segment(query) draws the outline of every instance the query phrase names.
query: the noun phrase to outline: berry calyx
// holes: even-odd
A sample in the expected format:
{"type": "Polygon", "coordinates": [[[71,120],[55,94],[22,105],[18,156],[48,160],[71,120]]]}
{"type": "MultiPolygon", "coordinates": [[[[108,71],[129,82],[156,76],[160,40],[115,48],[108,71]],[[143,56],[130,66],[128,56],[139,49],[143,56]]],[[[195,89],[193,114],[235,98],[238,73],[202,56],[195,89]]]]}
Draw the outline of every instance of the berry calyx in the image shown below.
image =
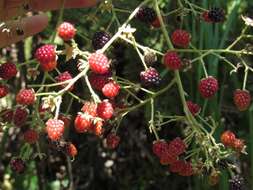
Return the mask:
{"type": "Polygon", "coordinates": [[[18,72],[15,64],[8,62],[7,63],[1,64],[0,67],[0,78],[5,79],[3,80],[8,80],[16,76],[17,72],[18,72]]]}
{"type": "Polygon", "coordinates": [[[114,81],[111,81],[107,83],[107,85],[106,83],[102,89],[102,91],[105,97],[106,96],[108,98],[112,99],[112,98],[116,97],[119,93],[120,89],[120,85],[114,81]]]}
{"type": "Polygon", "coordinates": [[[176,70],[180,69],[182,64],[181,65],[181,60],[177,53],[173,51],[168,51],[164,56],[163,61],[166,67],[167,67],[172,70],[176,70]]]}
{"type": "Polygon", "coordinates": [[[95,50],[102,49],[107,42],[111,39],[111,36],[107,33],[103,31],[100,31],[96,32],[93,36],[92,41],[92,45],[95,50]]]}
{"type": "Polygon", "coordinates": [[[35,93],[33,89],[21,89],[17,95],[16,96],[16,101],[18,104],[25,105],[30,105],[34,104],[35,100],[36,100],[35,93]]]}
{"type": "Polygon", "coordinates": [[[75,25],[70,24],[72,23],[67,22],[63,22],[58,28],[58,33],[59,37],[61,37],[64,41],[68,41],[72,39],[73,39],[76,34],[76,30],[74,26],[75,25]]]}
{"type": "Polygon", "coordinates": [[[99,117],[106,120],[107,119],[108,119],[112,118],[114,111],[114,109],[111,103],[107,100],[103,100],[102,102],[98,104],[97,109],[97,113],[99,117]]]}
{"type": "Polygon", "coordinates": [[[201,79],[201,80],[198,87],[200,93],[203,98],[209,98],[213,97],[218,90],[219,86],[218,88],[218,83],[217,79],[213,78],[215,77],[210,76],[209,77],[201,79]]]}
{"type": "Polygon", "coordinates": [[[228,131],[223,132],[220,138],[223,145],[228,146],[226,147],[231,147],[233,146],[236,139],[235,134],[232,132],[228,130],[228,131]]]}
{"type": "Polygon", "coordinates": [[[39,137],[39,136],[36,130],[32,129],[27,129],[29,130],[25,131],[23,137],[24,135],[24,141],[30,144],[35,144],[37,141],[39,137]]]}
{"type": "Polygon", "coordinates": [[[100,74],[104,74],[108,73],[110,65],[110,63],[108,59],[104,54],[100,53],[95,52],[97,53],[93,53],[89,56],[88,60],[90,68],[94,73],[100,74]]]}
{"type": "Polygon", "coordinates": [[[251,101],[251,96],[249,92],[250,91],[244,90],[242,90],[238,89],[234,91],[233,98],[234,103],[239,111],[244,111],[248,109],[250,105],[251,101]]]}
{"type": "Polygon", "coordinates": [[[46,123],[46,131],[48,135],[48,136],[52,141],[56,141],[60,139],[63,135],[64,131],[64,122],[62,120],[56,119],[49,119],[46,123]]]}
{"type": "Polygon", "coordinates": [[[120,141],[120,137],[114,133],[111,133],[107,135],[106,140],[106,144],[109,149],[114,149],[118,146],[120,141]]]}
{"type": "Polygon", "coordinates": [[[161,80],[160,76],[158,72],[155,68],[150,67],[146,70],[141,72],[140,75],[141,81],[144,86],[159,85],[159,84],[161,80]]]}
{"type": "Polygon", "coordinates": [[[0,85],[0,98],[2,98],[6,96],[9,92],[9,89],[7,85],[0,85]]]}
{"type": "Polygon", "coordinates": [[[188,47],[191,39],[191,35],[186,31],[184,30],[178,29],[176,30],[172,33],[172,34],[171,38],[172,42],[174,45],[179,47],[186,48],[188,47]]]}
{"type": "Polygon", "coordinates": [[[41,67],[43,71],[51,71],[55,69],[57,65],[57,61],[56,60],[57,58],[55,49],[57,48],[53,45],[49,45],[51,44],[47,45],[44,45],[39,48],[36,50],[35,57],[40,64],[41,67]]]}
{"type": "MultiPolygon", "coordinates": [[[[67,71],[64,72],[60,74],[55,78],[57,82],[63,82],[69,80],[73,79],[72,78],[72,75],[67,71]]],[[[67,83],[60,86],[62,87],[63,88],[64,88],[69,84],[67,83]]],[[[67,90],[72,91],[74,88],[74,86],[72,86],[67,90]]]]}

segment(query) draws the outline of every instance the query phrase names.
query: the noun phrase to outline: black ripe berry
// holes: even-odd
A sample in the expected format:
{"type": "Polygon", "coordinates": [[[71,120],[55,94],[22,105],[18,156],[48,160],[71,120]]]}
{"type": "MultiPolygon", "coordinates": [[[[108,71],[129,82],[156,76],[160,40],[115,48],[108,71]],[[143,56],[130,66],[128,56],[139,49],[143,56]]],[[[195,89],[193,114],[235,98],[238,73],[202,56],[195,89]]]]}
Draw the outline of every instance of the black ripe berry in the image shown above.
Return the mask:
{"type": "Polygon", "coordinates": [[[244,188],[244,180],[241,176],[237,175],[233,177],[231,177],[233,178],[229,180],[229,190],[244,190],[245,186],[244,188]]]}
{"type": "Polygon", "coordinates": [[[136,15],[136,19],[137,18],[141,21],[146,23],[151,24],[157,17],[155,10],[151,8],[147,7],[141,7],[136,15]]]}
{"type": "Polygon", "coordinates": [[[103,31],[98,31],[100,32],[96,32],[93,37],[92,40],[92,45],[95,50],[97,50],[103,48],[104,46],[111,38],[109,34],[103,31]]]}
{"type": "Polygon", "coordinates": [[[219,8],[211,8],[208,12],[208,17],[211,21],[215,23],[219,22],[223,22],[225,19],[225,13],[223,9],[219,8]]]}

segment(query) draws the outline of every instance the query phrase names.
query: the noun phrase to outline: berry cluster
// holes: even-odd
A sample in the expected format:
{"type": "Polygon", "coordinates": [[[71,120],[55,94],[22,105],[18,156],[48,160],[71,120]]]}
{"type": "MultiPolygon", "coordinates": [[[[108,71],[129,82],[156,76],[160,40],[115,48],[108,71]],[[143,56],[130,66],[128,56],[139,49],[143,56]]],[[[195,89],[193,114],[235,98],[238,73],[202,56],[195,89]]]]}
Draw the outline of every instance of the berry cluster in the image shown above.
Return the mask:
{"type": "Polygon", "coordinates": [[[242,152],[245,151],[245,145],[244,140],[236,138],[235,134],[232,132],[228,130],[228,131],[223,132],[220,138],[223,145],[227,147],[232,148],[238,152],[242,152]]]}
{"type": "Polygon", "coordinates": [[[183,140],[178,137],[169,142],[164,141],[166,140],[158,140],[154,142],[153,141],[153,145],[152,149],[154,154],[160,159],[160,163],[163,165],[169,165],[169,170],[174,173],[177,173],[182,176],[189,176],[193,175],[193,170],[191,162],[179,159],[179,155],[180,156],[184,153],[186,149],[186,145],[183,140]]]}

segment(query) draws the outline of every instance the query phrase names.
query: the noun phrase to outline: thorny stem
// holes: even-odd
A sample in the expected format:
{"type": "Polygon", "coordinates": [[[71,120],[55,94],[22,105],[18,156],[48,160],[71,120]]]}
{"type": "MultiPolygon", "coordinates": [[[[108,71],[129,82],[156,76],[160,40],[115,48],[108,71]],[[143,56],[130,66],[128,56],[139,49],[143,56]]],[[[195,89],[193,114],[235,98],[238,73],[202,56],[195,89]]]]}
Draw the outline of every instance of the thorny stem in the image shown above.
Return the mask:
{"type": "Polygon", "coordinates": [[[156,138],[156,140],[159,140],[159,138],[156,128],[154,124],[154,114],[155,110],[154,107],[154,100],[152,97],[150,101],[151,109],[151,118],[149,122],[150,126],[151,133],[152,132],[153,132],[156,138]]]}

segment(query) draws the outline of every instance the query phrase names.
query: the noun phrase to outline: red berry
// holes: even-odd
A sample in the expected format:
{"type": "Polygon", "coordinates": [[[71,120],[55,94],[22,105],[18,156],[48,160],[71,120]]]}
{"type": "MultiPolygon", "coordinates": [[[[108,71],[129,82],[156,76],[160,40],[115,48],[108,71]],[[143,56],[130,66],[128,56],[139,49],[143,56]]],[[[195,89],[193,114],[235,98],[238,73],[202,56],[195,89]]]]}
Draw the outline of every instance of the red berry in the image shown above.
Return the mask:
{"type": "Polygon", "coordinates": [[[109,82],[109,75],[100,75],[93,73],[91,73],[89,77],[89,81],[92,87],[93,88],[97,90],[100,90],[101,91],[105,84],[109,82]]]}
{"type": "Polygon", "coordinates": [[[90,116],[86,114],[78,114],[75,119],[74,125],[75,123],[75,128],[76,132],[80,133],[84,133],[89,131],[90,129],[91,131],[92,123],[90,116]]]}
{"type": "Polygon", "coordinates": [[[105,97],[106,96],[108,98],[112,98],[116,97],[119,93],[120,89],[120,85],[114,81],[111,81],[107,83],[107,85],[106,83],[102,89],[102,91],[105,97]]]}
{"type": "Polygon", "coordinates": [[[150,24],[155,28],[160,28],[161,26],[161,25],[160,21],[158,17],[156,17],[156,19],[150,24]]]}
{"type": "Polygon", "coordinates": [[[118,145],[120,141],[120,137],[118,136],[114,133],[111,133],[107,135],[106,140],[107,147],[110,149],[115,149],[118,145]]]}
{"type": "Polygon", "coordinates": [[[93,117],[96,117],[97,115],[97,104],[91,101],[87,101],[85,102],[84,103],[82,109],[81,108],[82,112],[83,112],[93,117]]]}
{"type": "Polygon", "coordinates": [[[6,96],[9,92],[9,90],[8,86],[4,85],[0,85],[0,98],[2,98],[6,96]]]}
{"type": "Polygon", "coordinates": [[[191,101],[187,101],[187,106],[189,110],[193,116],[197,115],[200,111],[200,109],[201,109],[199,105],[194,103],[191,101]]]}
{"type": "Polygon", "coordinates": [[[59,37],[61,37],[64,41],[68,41],[74,38],[75,34],[76,34],[76,30],[75,28],[72,24],[67,22],[63,22],[58,28],[58,33],[59,37]]]}
{"type": "Polygon", "coordinates": [[[17,107],[14,113],[13,118],[13,123],[18,127],[20,127],[26,123],[28,115],[28,113],[27,109],[21,107],[17,107]]]}
{"type": "Polygon", "coordinates": [[[169,166],[169,171],[174,172],[172,173],[177,173],[181,171],[185,165],[185,161],[181,160],[178,160],[176,161],[169,166]]]}
{"type": "MultiPolygon", "coordinates": [[[[70,80],[72,79],[72,75],[67,71],[64,72],[60,74],[55,78],[57,82],[63,82],[69,80],[70,80]]],[[[60,86],[62,87],[63,88],[64,88],[69,84],[67,83],[60,86]]],[[[74,86],[72,86],[67,90],[72,91],[74,87],[74,86]]]]}
{"type": "Polygon", "coordinates": [[[175,30],[172,34],[171,39],[172,39],[172,43],[176,46],[185,48],[188,47],[190,42],[191,38],[190,34],[186,31],[184,30],[179,29],[175,30]]]}
{"type": "Polygon", "coordinates": [[[180,138],[178,137],[173,140],[169,142],[169,148],[168,152],[173,155],[178,156],[184,153],[186,149],[186,145],[184,141],[180,138]]]}
{"type": "Polygon", "coordinates": [[[102,102],[98,104],[97,111],[98,116],[103,119],[109,119],[113,116],[114,110],[114,109],[111,103],[107,100],[103,100],[102,102]]]}
{"type": "Polygon", "coordinates": [[[89,65],[90,65],[90,69],[95,73],[100,74],[104,74],[108,73],[110,65],[110,63],[108,59],[104,54],[100,53],[96,53],[98,52],[91,54],[88,59],[89,65]]]}
{"type": "Polygon", "coordinates": [[[33,89],[21,89],[17,95],[16,96],[16,101],[18,104],[25,105],[30,105],[34,104],[36,98],[35,93],[33,89]]]}
{"type": "Polygon", "coordinates": [[[245,149],[245,145],[244,140],[239,139],[235,139],[232,146],[234,150],[235,149],[237,152],[241,152],[245,149]]]}
{"type": "Polygon", "coordinates": [[[210,18],[209,19],[209,14],[208,13],[210,12],[206,11],[202,13],[202,17],[204,21],[209,23],[212,22],[210,18]]]}
{"type": "Polygon", "coordinates": [[[12,78],[13,77],[15,77],[17,73],[17,69],[15,64],[8,62],[7,63],[1,64],[0,67],[0,78],[5,79],[3,80],[8,80],[12,78]]]}
{"type": "Polygon", "coordinates": [[[218,88],[218,83],[217,79],[213,78],[215,77],[210,76],[206,78],[203,78],[200,82],[198,87],[199,89],[199,91],[203,98],[209,98],[213,97],[218,90],[219,86],[218,88]]]}
{"type": "Polygon", "coordinates": [[[141,82],[142,82],[144,86],[156,85],[160,85],[159,84],[161,80],[160,76],[158,72],[155,68],[150,67],[146,70],[141,72],[140,74],[141,82]]]}
{"type": "Polygon", "coordinates": [[[184,176],[192,176],[193,174],[193,170],[191,162],[184,162],[183,166],[179,172],[179,175],[184,176]]]}
{"type": "Polygon", "coordinates": [[[76,156],[78,152],[76,146],[74,144],[70,143],[66,146],[66,152],[69,156],[74,157],[76,156]]]}
{"type": "Polygon", "coordinates": [[[39,137],[38,133],[36,133],[38,132],[32,129],[28,129],[24,134],[24,141],[30,144],[32,144],[36,143],[39,137]]]}
{"type": "Polygon", "coordinates": [[[56,141],[60,139],[63,135],[64,131],[64,122],[62,120],[56,119],[49,119],[46,123],[46,131],[48,135],[48,136],[51,140],[56,141]]]}
{"type": "Polygon", "coordinates": [[[8,109],[1,111],[0,114],[1,117],[3,122],[8,122],[8,123],[12,122],[13,117],[14,113],[14,111],[10,109],[8,109]]]}
{"type": "Polygon", "coordinates": [[[247,110],[250,105],[251,100],[251,96],[249,92],[250,91],[237,89],[234,93],[233,98],[234,103],[239,111],[243,111],[247,110]]]}
{"type": "Polygon", "coordinates": [[[92,124],[92,132],[97,136],[101,136],[103,134],[104,130],[103,125],[103,121],[99,120],[94,124],[92,124]]]}
{"type": "Polygon", "coordinates": [[[221,139],[222,144],[226,145],[224,146],[232,147],[236,138],[234,133],[228,130],[228,131],[223,132],[220,139],[221,139]]]}
{"type": "Polygon", "coordinates": [[[164,140],[156,140],[158,141],[154,141],[152,146],[152,150],[154,154],[158,157],[161,157],[162,154],[166,152],[168,152],[169,147],[168,143],[164,140]]]}
{"type": "Polygon", "coordinates": [[[164,62],[165,66],[172,70],[176,70],[180,69],[182,64],[181,65],[181,60],[177,53],[173,51],[168,51],[164,56],[164,62]]]}
{"type": "Polygon", "coordinates": [[[13,171],[19,174],[23,173],[25,169],[26,168],[25,163],[21,158],[13,158],[10,162],[10,166],[12,170],[13,171]]]}
{"type": "Polygon", "coordinates": [[[55,69],[57,65],[57,63],[56,58],[57,60],[56,51],[56,47],[53,45],[43,45],[43,46],[37,49],[35,55],[35,57],[39,62],[41,66],[43,71],[51,71],[55,69]]]}
{"type": "Polygon", "coordinates": [[[165,165],[172,164],[177,161],[177,156],[172,154],[171,153],[167,151],[167,152],[162,153],[160,157],[160,164],[165,165]]]}

